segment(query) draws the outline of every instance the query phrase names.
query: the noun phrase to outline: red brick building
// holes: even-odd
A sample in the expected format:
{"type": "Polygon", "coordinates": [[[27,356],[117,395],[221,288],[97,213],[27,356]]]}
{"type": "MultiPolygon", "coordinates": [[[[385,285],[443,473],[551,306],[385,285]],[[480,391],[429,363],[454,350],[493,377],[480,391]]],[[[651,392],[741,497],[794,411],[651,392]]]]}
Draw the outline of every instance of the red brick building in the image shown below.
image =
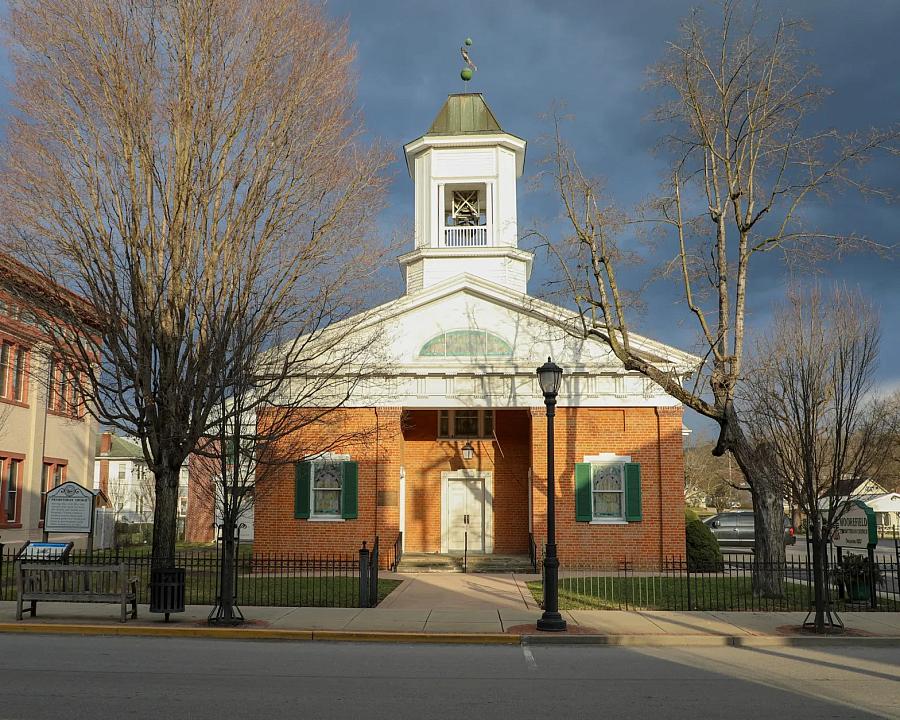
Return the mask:
{"type": "MultiPolygon", "coordinates": [[[[399,258],[408,285],[405,295],[336,329],[352,337],[378,338],[372,353],[384,352],[391,370],[363,384],[322,428],[283,440],[276,453],[282,462],[257,483],[254,551],[356,551],[364,540],[392,544],[401,532],[404,552],[527,555],[532,539],[540,548],[546,533],[547,442],[545,409],[534,369],[549,356],[565,369],[557,409],[555,440],[558,546],[562,562],[611,567],[627,557],[635,567],[658,568],[664,556],[684,553],[682,407],[652,382],[625,370],[601,340],[578,338],[576,315],[526,294],[533,255],[517,247],[516,182],[523,170],[525,141],[503,131],[479,94],[450,96],[427,134],[404,147],[415,186],[415,249],[399,258]]],[[[636,338],[633,342],[676,372],[687,373],[696,363],[695,357],[648,339],[636,338]]]]}

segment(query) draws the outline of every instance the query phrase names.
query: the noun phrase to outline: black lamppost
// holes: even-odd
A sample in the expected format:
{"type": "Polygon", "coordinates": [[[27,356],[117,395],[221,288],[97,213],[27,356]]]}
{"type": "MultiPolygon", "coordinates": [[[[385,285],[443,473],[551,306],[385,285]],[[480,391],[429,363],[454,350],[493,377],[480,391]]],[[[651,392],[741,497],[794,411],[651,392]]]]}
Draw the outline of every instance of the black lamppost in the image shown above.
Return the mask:
{"type": "Polygon", "coordinates": [[[561,382],[563,370],[548,357],[548,361],[536,370],[545,402],[547,418],[547,532],[546,555],[544,561],[544,611],[541,618],[537,621],[537,629],[547,631],[566,631],[566,622],[558,611],[558,572],[559,564],[555,539],[555,479],[554,456],[554,421],[556,400],[561,382]]]}

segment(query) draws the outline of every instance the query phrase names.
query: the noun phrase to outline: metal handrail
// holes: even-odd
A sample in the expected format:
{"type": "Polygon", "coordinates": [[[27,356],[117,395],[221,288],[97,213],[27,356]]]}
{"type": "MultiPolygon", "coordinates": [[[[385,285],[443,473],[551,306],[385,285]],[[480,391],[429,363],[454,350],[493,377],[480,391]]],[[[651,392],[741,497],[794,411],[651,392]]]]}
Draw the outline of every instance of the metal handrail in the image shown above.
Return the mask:
{"type": "Polygon", "coordinates": [[[395,538],[393,553],[393,560],[390,569],[392,572],[396,572],[402,559],[402,541],[403,533],[399,531],[396,540],[395,538]]]}

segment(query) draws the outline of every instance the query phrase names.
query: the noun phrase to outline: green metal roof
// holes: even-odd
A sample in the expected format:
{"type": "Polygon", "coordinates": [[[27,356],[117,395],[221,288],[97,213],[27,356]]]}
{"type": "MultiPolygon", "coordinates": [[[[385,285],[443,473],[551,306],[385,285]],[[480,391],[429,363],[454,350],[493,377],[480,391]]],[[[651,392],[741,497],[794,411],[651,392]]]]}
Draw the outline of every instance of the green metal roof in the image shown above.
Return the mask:
{"type": "Polygon", "coordinates": [[[481,93],[450,94],[430,127],[427,134],[449,135],[467,134],[500,133],[504,132],[490,109],[486,103],[481,93]]]}
{"type": "MultiPolygon", "coordinates": [[[[105,457],[118,458],[126,458],[143,459],[143,452],[140,445],[128,439],[119,436],[113,435],[111,439],[111,444],[110,451],[105,457]]],[[[99,436],[96,447],[96,457],[101,457],[99,436]]]]}

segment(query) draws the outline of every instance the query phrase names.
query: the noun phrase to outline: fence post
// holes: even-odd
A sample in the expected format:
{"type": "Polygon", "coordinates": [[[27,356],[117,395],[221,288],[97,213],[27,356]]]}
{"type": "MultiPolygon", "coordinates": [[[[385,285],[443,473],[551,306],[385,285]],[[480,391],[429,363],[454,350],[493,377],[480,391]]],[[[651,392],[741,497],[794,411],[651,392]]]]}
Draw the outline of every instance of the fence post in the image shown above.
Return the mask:
{"type": "Polygon", "coordinates": [[[687,610],[689,611],[693,609],[692,603],[691,584],[691,579],[690,562],[687,560],[685,560],[684,565],[686,573],[687,587],[687,610]]]}
{"type": "Polygon", "coordinates": [[[369,600],[368,607],[376,607],[378,603],[378,585],[380,544],[378,536],[376,535],[370,558],[368,582],[369,600]]]}
{"type": "Polygon", "coordinates": [[[359,552],[359,608],[367,608],[369,605],[368,578],[369,568],[369,558],[370,552],[366,546],[365,539],[359,552]]]}
{"type": "Polygon", "coordinates": [[[869,577],[870,605],[870,609],[877,609],[877,593],[875,579],[875,575],[876,569],[875,562],[874,547],[868,547],[869,577]]]}

